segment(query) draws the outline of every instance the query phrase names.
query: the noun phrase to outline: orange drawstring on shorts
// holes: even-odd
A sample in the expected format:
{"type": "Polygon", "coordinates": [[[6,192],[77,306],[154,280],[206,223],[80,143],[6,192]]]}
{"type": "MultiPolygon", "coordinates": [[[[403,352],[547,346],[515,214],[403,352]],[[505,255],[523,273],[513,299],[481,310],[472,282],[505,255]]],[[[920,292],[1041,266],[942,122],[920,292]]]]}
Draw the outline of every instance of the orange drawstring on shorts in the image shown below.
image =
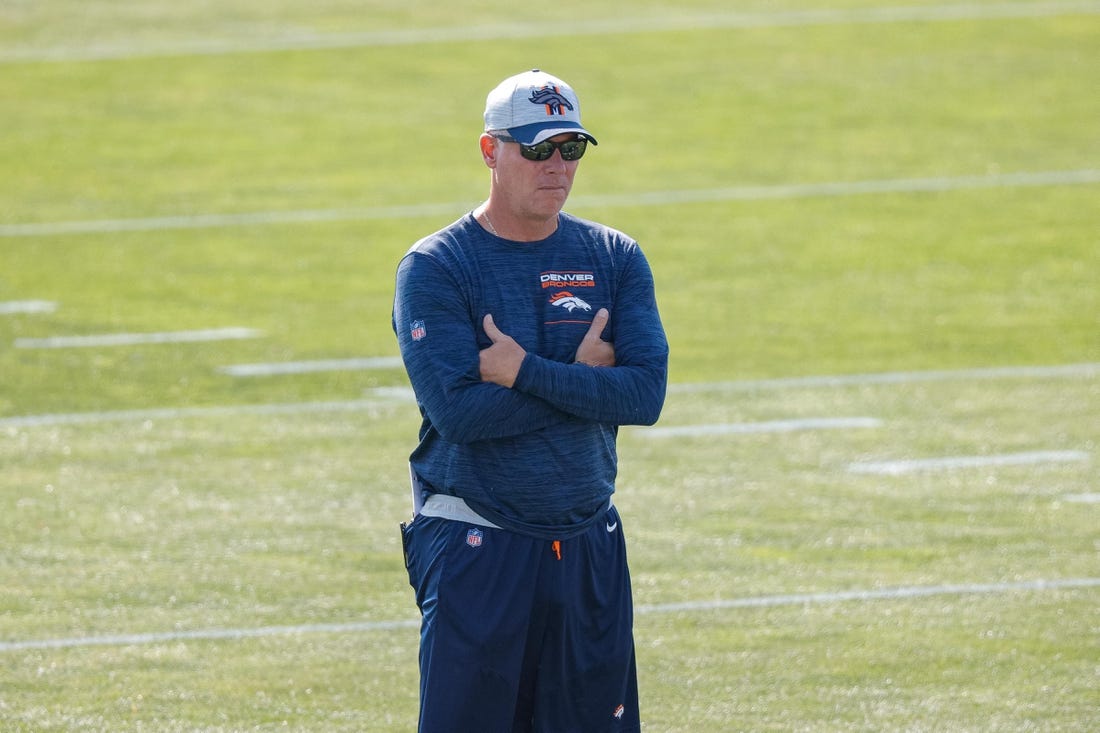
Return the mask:
{"type": "Polygon", "coordinates": [[[552,550],[559,561],[562,559],[561,546],[561,540],[554,540],[552,543],[552,550]]]}

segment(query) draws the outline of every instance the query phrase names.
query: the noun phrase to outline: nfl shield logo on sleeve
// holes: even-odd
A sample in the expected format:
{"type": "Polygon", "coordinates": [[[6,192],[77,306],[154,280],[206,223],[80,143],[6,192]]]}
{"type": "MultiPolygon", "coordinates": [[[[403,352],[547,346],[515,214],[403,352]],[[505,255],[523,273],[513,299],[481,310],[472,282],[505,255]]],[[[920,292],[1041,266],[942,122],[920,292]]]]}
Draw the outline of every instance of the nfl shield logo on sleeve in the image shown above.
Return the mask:
{"type": "Polygon", "coordinates": [[[422,340],[426,335],[426,328],[424,320],[414,320],[411,325],[410,335],[414,341],[422,340]]]}
{"type": "Polygon", "coordinates": [[[468,531],[466,539],[467,545],[474,548],[480,547],[482,545],[484,534],[481,530],[474,528],[468,531]]]}

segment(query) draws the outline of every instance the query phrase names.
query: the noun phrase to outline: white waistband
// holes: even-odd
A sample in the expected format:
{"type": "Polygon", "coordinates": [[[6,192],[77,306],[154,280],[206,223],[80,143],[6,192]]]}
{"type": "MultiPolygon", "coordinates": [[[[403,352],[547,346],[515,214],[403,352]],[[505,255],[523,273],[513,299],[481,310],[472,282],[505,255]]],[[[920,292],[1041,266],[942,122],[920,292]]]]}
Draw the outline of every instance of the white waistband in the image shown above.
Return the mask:
{"type": "Polygon", "coordinates": [[[462,498],[454,496],[441,494],[432,494],[425,500],[420,512],[424,515],[469,523],[499,529],[500,527],[483,517],[471,508],[462,498]]]}
{"type": "MultiPolygon", "coordinates": [[[[419,513],[428,516],[435,517],[499,529],[500,527],[475,511],[460,497],[442,494],[431,494],[424,501],[419,513]]],[[[608,510],[613,506],[613,500],[609,497],[608,510]]]]}

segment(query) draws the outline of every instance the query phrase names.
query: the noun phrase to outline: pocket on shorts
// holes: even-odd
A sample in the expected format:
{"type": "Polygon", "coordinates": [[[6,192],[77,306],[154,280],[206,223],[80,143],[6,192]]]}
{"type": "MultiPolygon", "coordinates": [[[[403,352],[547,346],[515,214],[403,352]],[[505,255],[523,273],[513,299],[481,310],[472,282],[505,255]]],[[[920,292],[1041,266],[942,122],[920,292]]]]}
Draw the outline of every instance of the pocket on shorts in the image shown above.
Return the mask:
{"type": "Polygon", "coordinates": [[[410,555],[411,535],[415,519],[408,522],[401,522],[400,527],[401,541],[404,561],[410,584],[415,587],[412,571],[410,555]]]}

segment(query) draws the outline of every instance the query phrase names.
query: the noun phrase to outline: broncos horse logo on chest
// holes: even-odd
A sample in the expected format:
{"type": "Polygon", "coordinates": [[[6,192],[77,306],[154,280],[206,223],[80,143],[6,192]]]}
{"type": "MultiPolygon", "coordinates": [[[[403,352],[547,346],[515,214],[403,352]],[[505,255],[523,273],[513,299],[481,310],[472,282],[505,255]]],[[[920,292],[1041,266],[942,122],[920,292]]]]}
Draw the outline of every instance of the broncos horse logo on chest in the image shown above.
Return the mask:
{"type": "Polygon", "coordinates": [[[567,109],[571,111],[575,108],[572,103],[554,87],[550,86],[547,86],[533,91],[529,101],[537,105],[545,105],[547,116],[556,114],[561,115],[565,115],[567,109]]]}
{"type": "Polygon", "coordinates": [[[552,305],[564,308],[571,313],[578,308],[584,311],[591,311],[592,307],[585,301],[567,291],[560,291],[551,296],[549,301],[552,305]]]}

